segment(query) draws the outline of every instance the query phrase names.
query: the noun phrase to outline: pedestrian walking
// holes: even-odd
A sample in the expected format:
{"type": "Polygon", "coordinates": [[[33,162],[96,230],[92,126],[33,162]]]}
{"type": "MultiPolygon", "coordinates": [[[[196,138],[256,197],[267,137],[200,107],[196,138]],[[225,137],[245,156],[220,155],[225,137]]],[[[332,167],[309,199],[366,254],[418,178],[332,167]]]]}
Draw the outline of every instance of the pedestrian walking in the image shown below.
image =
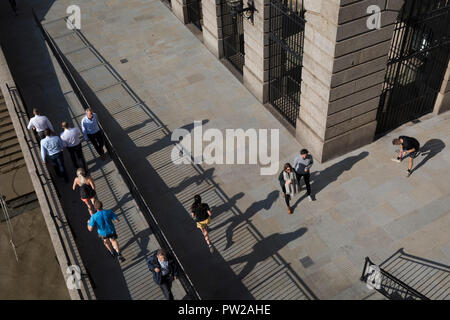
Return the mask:
{"type": "Polygon", "coordinates": [[[33,111],[34,116],[31,118],[27,127],[28,130],[33,130],[35,133],[39,144],[41,140],[45,138],[45,132],[44,134],[45,129],[50,129],[54,133],[54,129],[51,123],[47,117],[40,114],[40,111],[36,108],[34,108],[33,111]]]}
{"type": "Polygon", "coordinates": [[[44,164],[46,164],[46,155],[50,160],[51,164],[55,170],[58,176],[63,176],[66,183],[69,182],[67,171],[64,163],[63,150],[64,146],[62,141],[59,136],[55,136],[48,128],[44,130],[45,138],[41,142],[41,157],[44,164]]]}
{"type": "Polygon", "coordinates": [[[290,163],[285,163],[283,170],[280,174],[278,179],[281,187],[286,204],[288,208],[288,213],[292,215],[292,209],[290,206],[290,201],[295,194],[297,193],[298,189],[298,183],[297,179],[296,174],[290,163]]]}
{"type": "Polygon", "coordinates": [[[102,238],[105,246],[108,250],[112,257],[118,257],[121,262],[126,260],[120,252],[118,240],[117,239],[118,237],[115,229],[114,222],[119,222],[118,216],[111,210],[103,210],[103,203],[99,200],[95,200],[94,207],[96,212],[87,222],[88,226],[87,226],[90,233],[96,226],[99,237],[102,238]]]}
{"type": "Polygon", "coordinates": [[[86,162],[83,155],[81,143],[80,138],[81,133],[79,129],[75,127],[71,128],[68,122],[64,121],[62,125],[64,131],[59,135],[69,153],[71,160],[73,164],[74,168],[78,168],[82,167],[86,173],[87,171],[87,167],[86,162]]]}
{"type": "Polygon", "coordinates": [[[18,16],[17,7],[16,1],[14,0],[9,0],[9,2],[13,11],[14,12],[16,16],[18,16]]]}
{"type": "Polygon", "coordinates": [[[104,140],[103,133],[99,126],[97,114],[93,113],[92,108],[86,108],[86,114],[83,118],[81,122],[83,134],[85,141],[90,140],[97,152],[100,156],[103,161],[105,158],[103,147],[104,145],[104,140]]]}
{"type": "Polygon", "coordinates": [[[307,149],[302,149],[299,155],[295,158],[293,166],[296,172],[296,177],[299,184],[302,177],[304,178],[305,183],[307,191],[307,195],[310,202],[315,200],[311,193],[310,180],[310,169],[313,164],[313,158],[309,153],[307,149]]]}
{"type": "Polygon", "coordinates": [[[404,159],[409,157],[409,162],[407,171],[406,176],[408,177],[412,174],[413,160],[418,155],[420,147],[418,140],[412,137],[404,136],[400,136],[399,138],[393,139],[392,144],[400,146],[400,150],[398,155],[396,159],[391,159],[394,161],[400,163],[404,159]]]}
{"type": "Polygon", "coordinates": [[[197,194],[194,197],[194,202],[191,207],[191,215],[196,223],[197,227],[201,230],[206,242],[207,243],[211,253],[213,253],[214,249],[210,241],[208,232],[207,227],[211,220],[212,214],[210,208],[207,203],[202,203],[201,196],[197,194]]]}
{"type": "Polygon", "coordinates": [[[87,176],[85,170],[82,168],[78,168],[76,172],[77,176],[74,180],[73,185],[73,191],[78,186],[80,189],[80,197],[83,202],[87,205],[91,217],[94,213],[95,195],[96,195],[95,186],[93,179],[89,176],[87,176]]]}
{"type": "Polygon", "coordinates": [[[172,256],[167,253],[164,249],[159,249],[147,259],[147,264],[149,269],[153,274],[153,279],[156,284],[159,285],[162,290],[164,297],[168,300],[175,300],[171,291],[172,282],[177,279],[178,275],[178,268],[172,256]]]}

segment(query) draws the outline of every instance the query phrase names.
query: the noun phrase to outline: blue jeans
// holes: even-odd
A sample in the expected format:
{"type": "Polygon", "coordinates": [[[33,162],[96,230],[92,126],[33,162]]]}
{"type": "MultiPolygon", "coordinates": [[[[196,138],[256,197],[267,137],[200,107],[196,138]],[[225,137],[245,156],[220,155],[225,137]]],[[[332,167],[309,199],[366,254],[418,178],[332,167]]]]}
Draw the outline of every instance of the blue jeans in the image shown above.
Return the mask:
{"type": "Polygon", "coordinates": [[[50,160],[51,160],[51,164],[55,170],[58,176],[63,176],[66,182],[68,181],[68,177],[66,169],[64,164],[63,153],[64,152],[59,152],[59,153],[49,156],[50,160]]]}

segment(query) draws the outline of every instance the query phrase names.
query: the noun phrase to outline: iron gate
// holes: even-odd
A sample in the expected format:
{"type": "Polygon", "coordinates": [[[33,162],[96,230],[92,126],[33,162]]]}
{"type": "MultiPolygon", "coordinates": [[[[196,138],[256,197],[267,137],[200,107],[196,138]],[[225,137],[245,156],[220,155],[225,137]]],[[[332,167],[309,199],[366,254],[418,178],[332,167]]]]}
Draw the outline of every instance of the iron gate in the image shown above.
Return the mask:
{"type": "Polygon", "coordinates": [[[193,23],[199,30],[202,30],[202,7],[201,0],[187,0],[186,2],[188,18],[189,22],[193,23]]]}
{"type": "Polygon", "coordinates": [[[297,118],[299,113],[301,88],[303,47],[304,41],[304,31],[305,25],[303,5],[303,0],[271,0],[270,5],[270,25],[269,60],[269,100],[272,106],[291,124],[295,127],[297,118]]]}
{"type": "Polygon", "coordinates": [[[407,0],[399,14],[391,45],[384,84],[377,115],[377,134],[381,134],[386,132],[432,111],[449,61],[450,35],[450,0],[407,0]]]}
{"type": "Polygon", "coordinates": [[[226,0],[222,0],[221,4],[222,20],[223,46],[224,52],[224,56],[229,62],[233,64],[238,71],[242,74],[243,72],[243,67],[245,62],[244,43],[243,16],[244,15],[238,14],[234,16],[231,14],[231,10],[229,6],[226,2],[226,0]]]}

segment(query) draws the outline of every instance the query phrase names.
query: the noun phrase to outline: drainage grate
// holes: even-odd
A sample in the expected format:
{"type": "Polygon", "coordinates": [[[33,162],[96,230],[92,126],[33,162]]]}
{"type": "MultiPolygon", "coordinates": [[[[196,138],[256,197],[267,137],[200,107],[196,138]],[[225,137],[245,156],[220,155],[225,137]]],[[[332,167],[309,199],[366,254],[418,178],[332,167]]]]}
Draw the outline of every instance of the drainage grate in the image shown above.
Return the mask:
{"type": "Polygon", "coordinates": [[[122,59],[119,61],[123,64],[128,62],[128,59],[122,59]]]}
{"type": "Polygon", "coordinates": [[[314,263],[312,259],[308,256],[304,256],[306,257],[300,259],[300,261],[304,268],[307,268],[313,265],[314,263]]]}

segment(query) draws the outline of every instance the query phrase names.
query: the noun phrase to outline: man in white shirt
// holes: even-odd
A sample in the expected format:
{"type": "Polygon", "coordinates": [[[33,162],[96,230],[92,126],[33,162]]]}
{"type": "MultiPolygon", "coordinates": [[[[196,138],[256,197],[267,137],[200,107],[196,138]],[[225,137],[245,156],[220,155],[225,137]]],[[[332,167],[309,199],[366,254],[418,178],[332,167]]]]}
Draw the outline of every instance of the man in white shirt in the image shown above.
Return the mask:
{"type": "Polygon", "coordinates": [[[54,128],[49,120],[46,116],[42,116],[37,108],[34,108],[33,111],[34,117],[31,118],[27,127],[28,130],[32,130],[37,133],[37,138],[40,144],[40,140],[44,139],[45,137],[44,131],[45,129],[49,129],[53,132],[54,132],[54,128]]]}
{"type": "Polygon", "coordinates": [[[76,169],[80,168],[78,161],[78,159],[81,163],[81,167],[87,172],[88,172],[85,160],[82,152],[82,148],[80,138],[81,133],[79,129],[75,127],[72,129],[67,121],[62,122],[62,126],[64,130],[61,134],[60,137],[63,142],[64,146],[69,152],[74,168],[76,169]]]}

